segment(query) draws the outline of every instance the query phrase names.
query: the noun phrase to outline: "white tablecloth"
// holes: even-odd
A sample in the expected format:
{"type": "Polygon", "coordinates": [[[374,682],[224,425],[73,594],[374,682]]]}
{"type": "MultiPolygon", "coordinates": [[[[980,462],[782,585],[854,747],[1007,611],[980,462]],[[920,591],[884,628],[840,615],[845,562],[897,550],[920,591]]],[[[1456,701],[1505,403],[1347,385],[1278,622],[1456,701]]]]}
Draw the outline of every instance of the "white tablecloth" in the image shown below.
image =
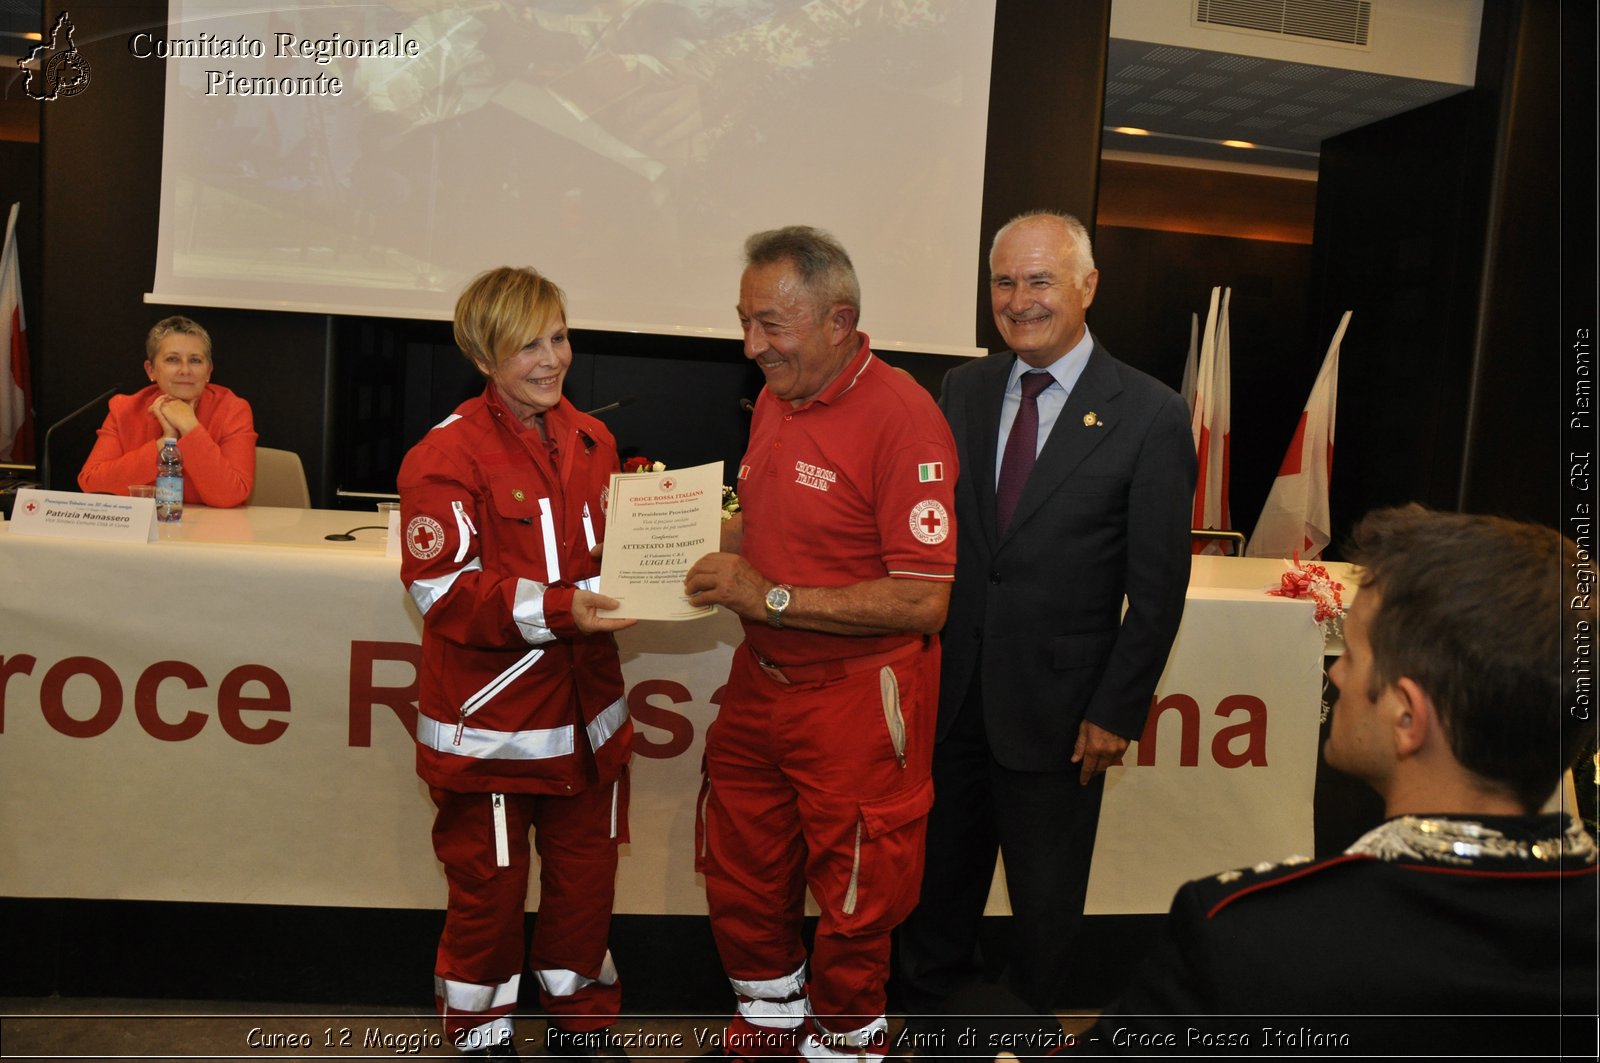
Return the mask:
{"type": "MultiPolygon", "coordinates": [[[[418,908],[442,907],[446,890],[429,844],[432,805],[413,771],[412,742],[403,721],[414,703],[420,625],[376,530],[357,531],[357,542],[329,543],[322,536],[377,520],[349,511],[193,508],[156,543],[124,546],[18,536],[0,530],[5,589],[0,611],[0,895],[418,908]]],[[[1131,747],[1126,766],[1111,771],[1089,899],[1092,913],[1163,911],[1181,880],[1214,870],[1309,851],[1322,645],[1309,605],[1262,595],[1284,564],[1250,559],[1199,558],[1181,634],[1158,693],[1155,740],[1131,747]]],[[[701,738],[714,713],[740,625],[726,612],[697,622],[641,624],[619,638],[637,737],[629,844],[619,870],[619,913],[703,913],[703,888],[691,869],[701,738]]]]}

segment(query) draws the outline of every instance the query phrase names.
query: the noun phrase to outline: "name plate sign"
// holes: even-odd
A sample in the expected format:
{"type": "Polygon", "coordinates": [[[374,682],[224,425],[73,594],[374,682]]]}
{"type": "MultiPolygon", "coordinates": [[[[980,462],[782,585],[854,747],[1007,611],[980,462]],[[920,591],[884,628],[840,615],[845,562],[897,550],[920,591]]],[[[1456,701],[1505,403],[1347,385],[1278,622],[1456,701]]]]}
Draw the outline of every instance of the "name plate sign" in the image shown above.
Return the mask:
{"type": "Polygon", "coordinates": [[[10,534],[129,543],[155,542],[158,536],[154,499],[47,490],[30,488],[18,490],[10,525],[10,534]]]}

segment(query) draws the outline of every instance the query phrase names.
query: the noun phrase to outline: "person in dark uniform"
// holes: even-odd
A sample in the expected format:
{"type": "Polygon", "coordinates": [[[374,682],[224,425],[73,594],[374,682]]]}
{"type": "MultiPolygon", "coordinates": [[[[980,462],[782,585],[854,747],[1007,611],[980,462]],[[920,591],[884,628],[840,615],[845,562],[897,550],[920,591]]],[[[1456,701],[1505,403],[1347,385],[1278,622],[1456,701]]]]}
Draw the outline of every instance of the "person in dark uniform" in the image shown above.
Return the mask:
{"type": "Polygon", "coordinates": [[[1564,773],[1596,734],[1589,675],[1597,612],[1584,584],[1563,590],[1563,578],[1586,564],[1576,545],[1549,528],[1484,516],[1434,513],[1414,506],[1373,512],[1355,530],[1351,556],[1361,567],[1360,586],[1345,623],[1345,652],[1330,673],[1340,692],[1324,753],[1329,764],[1368,783],[1384,801],[1387,819],[1341,854],[1319,861],[1298,856],[1187,883],[1175,895],[1162,944],[1123,993],[1079,1039],[1074,1051],[1159,1055],[1284,1053],[1596,1055],[1596,844],[1580,822],[1549,808],[1564,773]]]}

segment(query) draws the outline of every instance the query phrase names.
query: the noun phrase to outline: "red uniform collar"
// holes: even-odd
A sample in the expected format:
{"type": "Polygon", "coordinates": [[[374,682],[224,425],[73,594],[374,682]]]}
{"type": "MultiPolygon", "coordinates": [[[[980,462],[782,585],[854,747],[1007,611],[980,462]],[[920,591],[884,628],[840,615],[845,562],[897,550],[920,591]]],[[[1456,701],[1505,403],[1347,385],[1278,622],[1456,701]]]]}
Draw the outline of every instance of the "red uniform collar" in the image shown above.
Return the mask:
{"type": "Polygon", "coordinates": [[[815,403],[832,404],[855,384],[866,368],[872,357],[869,337],[864,333],[858,333],[860,340],[859,349],[849,362],[834,379],[811,400],[796,409],[803,410],[815,403]]]}
{"type": "MultiPolygon", "coordinates": [[[[491,412],[503,423],[517,434],[532,433],[536,439],[540,438],[538,430],[535,426],[525,424],[505,406],[494,383],[490,381],[486,388],[485,401],[491,412]]],[[[570,405],[563,395],[556,405],[544,412],[546,430],[552,440],[557,438],[558,429],[565,428],[566,412],[570,405]]]]}

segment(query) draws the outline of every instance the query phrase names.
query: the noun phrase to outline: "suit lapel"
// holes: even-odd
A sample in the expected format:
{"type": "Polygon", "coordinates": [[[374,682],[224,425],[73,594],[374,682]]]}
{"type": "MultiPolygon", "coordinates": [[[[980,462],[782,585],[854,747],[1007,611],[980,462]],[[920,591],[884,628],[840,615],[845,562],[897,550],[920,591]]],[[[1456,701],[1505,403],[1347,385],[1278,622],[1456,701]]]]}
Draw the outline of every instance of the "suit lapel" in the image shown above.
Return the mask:
{"type": "MultiPolygon", "coordinates": [[[[1115,431],[1118,419],[1115,398],[1123,389],[1110,356],[1096,343],[1085,367],[1054,425],[1023,490],[1010,526],[1010,533],[1014,533],[1062,484],[1083,460],[1115,431]]],[[[989,508],[993,522],[993,491],[991,487],[989,508]]],[[[991,438],[990,452],[992,461],[994,443],[991,438]]]]}
{"type": "Polygon", "coordinates": [[[998,431],[1005,388],[1016,359],[1014,354],[990,359],[985,365],[986,372],[967,396],[968,407],[966,421],[971,442],[964,452],[970,455],[971,469],[963,468],[963,475],[973,486],[984,539],[991,553],[997,542],[996,520],[995,471],[998,431]]]}

